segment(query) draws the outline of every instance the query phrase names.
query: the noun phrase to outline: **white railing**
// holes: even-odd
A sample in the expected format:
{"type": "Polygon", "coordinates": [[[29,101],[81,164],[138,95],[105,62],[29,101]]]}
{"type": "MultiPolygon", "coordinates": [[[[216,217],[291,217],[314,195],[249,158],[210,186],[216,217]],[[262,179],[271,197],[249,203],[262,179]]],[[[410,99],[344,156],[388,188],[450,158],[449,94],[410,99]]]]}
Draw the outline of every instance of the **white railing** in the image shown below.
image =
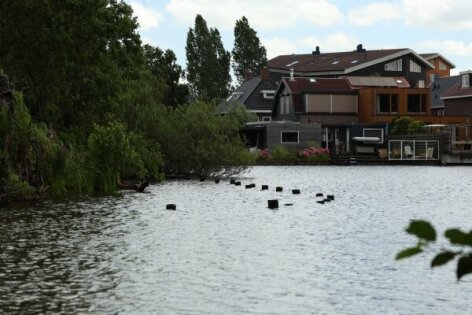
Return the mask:
{"type": "Polygon", "coordinates": [[[439,140],[388,140],[388,156],[389,160],[439,160],[439,140]]]}

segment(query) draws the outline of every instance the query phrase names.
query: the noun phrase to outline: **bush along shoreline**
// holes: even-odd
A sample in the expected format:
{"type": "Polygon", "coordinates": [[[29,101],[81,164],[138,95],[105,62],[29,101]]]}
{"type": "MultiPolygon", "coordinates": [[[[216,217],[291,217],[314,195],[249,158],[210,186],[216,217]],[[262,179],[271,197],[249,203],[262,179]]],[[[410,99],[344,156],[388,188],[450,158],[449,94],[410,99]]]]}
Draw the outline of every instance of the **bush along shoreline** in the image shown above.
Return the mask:
{"type": "Polygon", "coordinates": [[[25,104],[22,93],[13,90],[3,94],[0,99],[0,205],[21,201],[35,201],[46,198],[59,198],[71,195],[86,195],[109,194],[121,189],[143,190],[143,184],[162,181],[167,177],[192,177],[229,176],[242,172],[249,166],[254,164],[255,158],[246,151],[239,136],[239,122],[233,116],[223,117],[213,115],[214,107],[210,104],[198,102],[186,106],[173,109],[158,105],[148,111],[141,119],[140,128],[131,129],[128,123],[114,119],[102,124],[94,123],[87,129],[72,128],[58,131],[42,122],[35,122],[25,104]]]}

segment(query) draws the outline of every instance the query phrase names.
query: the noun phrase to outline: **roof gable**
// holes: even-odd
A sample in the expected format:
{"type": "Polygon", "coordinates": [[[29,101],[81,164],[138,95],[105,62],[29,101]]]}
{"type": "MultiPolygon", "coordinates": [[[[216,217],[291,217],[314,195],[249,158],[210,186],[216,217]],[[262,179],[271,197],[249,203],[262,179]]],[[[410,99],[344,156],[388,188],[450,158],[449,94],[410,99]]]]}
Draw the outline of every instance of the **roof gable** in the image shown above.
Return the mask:
{"type": "Polygon", "coordinates": [[[429,62],[430,62],[435,59],[438,58],[440,59],[449,65],[451,69],[456,67],[455,66],[450,60],[449,60],[442,55],[438,53],[424,53],[419,55],[422,57],[429,62]]]}

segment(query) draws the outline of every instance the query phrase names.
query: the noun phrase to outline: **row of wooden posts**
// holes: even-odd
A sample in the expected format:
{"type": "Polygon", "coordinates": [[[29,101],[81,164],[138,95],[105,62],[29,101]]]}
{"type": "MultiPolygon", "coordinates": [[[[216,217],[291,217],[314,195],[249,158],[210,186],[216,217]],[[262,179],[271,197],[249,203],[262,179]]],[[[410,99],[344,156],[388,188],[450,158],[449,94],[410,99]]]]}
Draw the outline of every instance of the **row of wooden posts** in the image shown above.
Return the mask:
{"type": "MultiPolygon", "coordinates": [[[[268,209],[275,209],[279,208],[279,203],[278,199],[272,199],[268,201],[268,209]]],[[[326,202],[330,202],[334,200],[334,195],[326,195],[326,198],[321,200],[317,200],[317,203],[322,204],[326,202]]],[[[176,204],[166,204],[166,210],[177,210],[176,204]]],[[[236,181],[235,179],[231,179],[230,184],[237,186],[241,186],[241,181],[236,181]]],[[[255,188],[257,184],[251,183],[253,184],[244,185],[246,189],[255,188]]],[[[301,194],[300,189],[292,189],[292,194],[301,194]]],[[[262,185],[260,190],[268,190],[270,186],[266,185],[262,185]]],[[[284,187],[277,186],[276,188],[276,192],[282,192],[284,187]]],[[[316,197],[324,197],[323,193],[316,193],[316,197]]],[[[219,183],[221,179],[214,179],[215,183],[219,183]]],[[[200,179],[200,181],[204,181],[206,179],[200,179]]],[[[293,204],[285,204],[290,206],[293,204]]]]}

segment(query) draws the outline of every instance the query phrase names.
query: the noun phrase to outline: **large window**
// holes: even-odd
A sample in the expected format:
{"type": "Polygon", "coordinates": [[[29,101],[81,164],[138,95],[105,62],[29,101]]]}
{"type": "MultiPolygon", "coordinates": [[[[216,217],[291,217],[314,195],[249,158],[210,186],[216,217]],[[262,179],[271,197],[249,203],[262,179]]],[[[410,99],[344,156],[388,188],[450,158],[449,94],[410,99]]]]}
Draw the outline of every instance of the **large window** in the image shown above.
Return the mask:
{"type": "Polygon", "coordinates": [[[393,61],[389,63],[385,64],[385,70],[388,71],[402,71],[402,59],[398,59],[398,60],[393,61]]]}
{"type": "Polygon", "coordinates": [[[410,72],[415,72],[420,73],[421,71],[421,66],[412,60],[410,60],[410,72]]]}
{"type": "Polygon", "coordinates": [[[299,143],[299,132],[297,131],[282,131],[281,134],[281,143],[299,143]]]}
{"type": "Polygon", "coordinates": [[[396,94],[378,94],[377,97],[377,109],[378,113],[397,113],[398,111],[398,95],[396,94]]]}
{"type": "Polygon", "coordinates": [[[409,94],[408,97],[408,103],[407,105],[408,113],[426,113],[426,103],[427,99],[426,95],[420,94],[409,94]]]}

